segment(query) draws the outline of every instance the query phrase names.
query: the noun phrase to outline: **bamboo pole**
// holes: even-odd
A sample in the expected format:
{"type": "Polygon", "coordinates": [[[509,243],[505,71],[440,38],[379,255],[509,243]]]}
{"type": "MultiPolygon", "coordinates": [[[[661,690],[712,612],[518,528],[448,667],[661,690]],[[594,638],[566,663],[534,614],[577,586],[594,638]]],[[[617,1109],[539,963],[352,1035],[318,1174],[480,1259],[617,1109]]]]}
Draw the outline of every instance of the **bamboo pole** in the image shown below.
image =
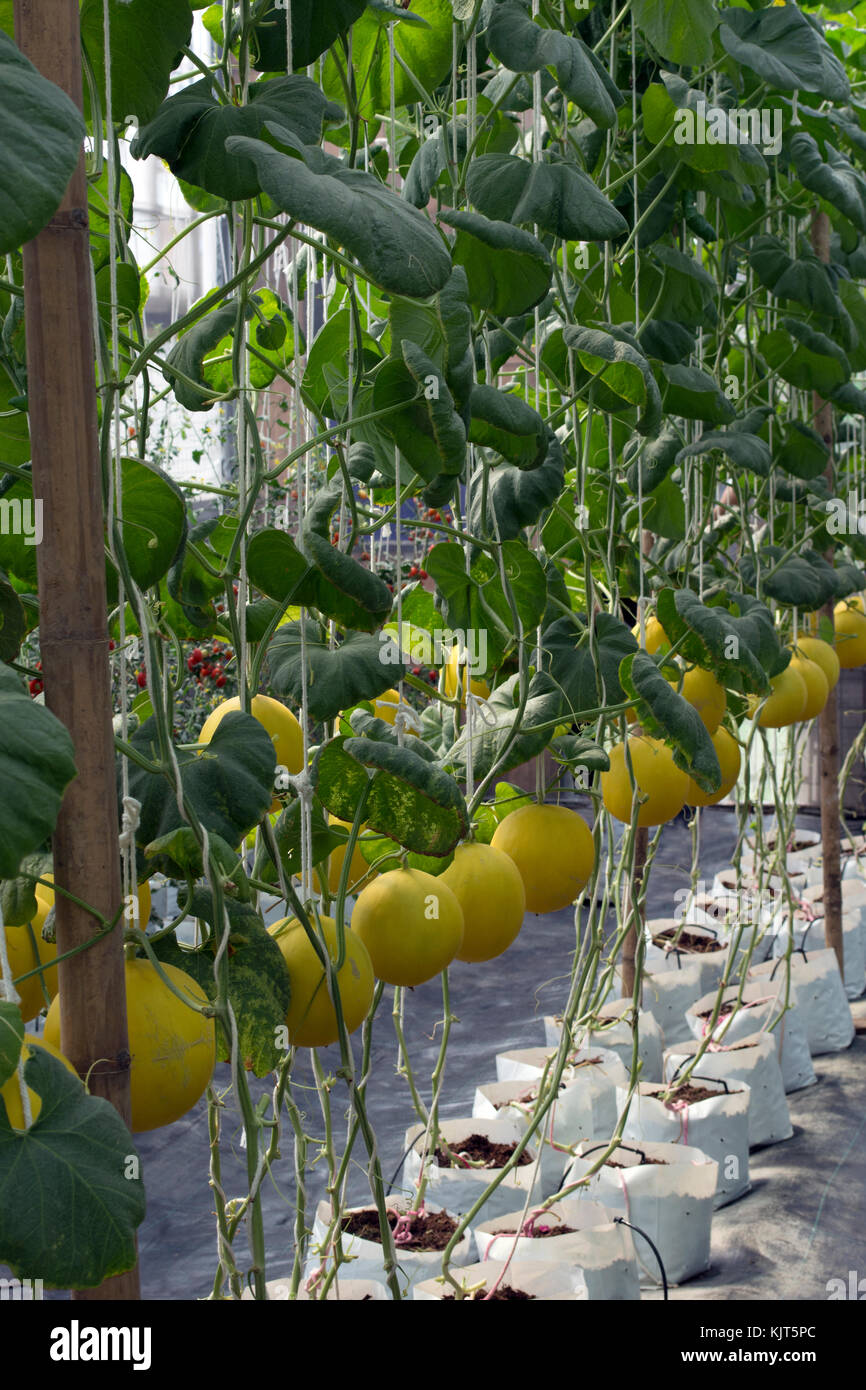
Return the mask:
{"type": "MultiPolygon", "coordinates": [[[[839,722],[837,686],[819,717],[820,781],[820,798],[823,868],[823,896],[825,945],[836,952],[840,971],[844,976],[844,950],[842,926],[841,859],[841,834],[839,804],[839,722]]],[[[835,485],[835,470],[833,452],[833,407],[815,391],[813,397],[814,427],[824,440],[828,451],[828,461],[825,476],[832,491],[835,485]]],[[[830,258],[830,224],[828,215],[824,211],[814,210],[811,223],[811,240],[814,251],[822,262],[828,263],[830,258]]],[[[832,624],[834,617],[834,605],[832,599],[823,610],[832,624]]],[[[831,552],[827,557],[832,562],[831,552]]]]}
{"type": "Polygon", "coordinates": [[[635,978],[636,973],[635,964],[638,931],[644,928],[644,915],[640,906],[640,900],[648,850],[648,829],[639,826],[635,831],[634,852],[632,871],[626,891],[626,919],[629,923],[623,943],[621,997],[632,998],[634,994],[635,978]]]}
{"type": "MultiPolygon", "coordinates": [[[[44,537],[37,550],[40,609],[40,640],[47,705],[68,729],[74,744],[77,773],[64,798],[53,839],[55,882],[113,919],[122,901],[107,630],[102,481],[98,443],[86,181],[83,152],[57,214],[23,250],[29,407],[34,496],[43,501],[44,537]]],[[[81,1075],[89,1075],[89,1091],[112,1102],[128,1125],[130,1118],[129,1065],[122,930],[120,926],[99,943],[59,964],[62,1050],[81,1075]]],[[[15,0],[15,40],[36,68],[83,106],[78,0],[15,0]]],[[[55,930],[60,954],[92,938],[98,924],[91,915],[57,893],[55,930]]],[[[137,1267],[95,1289],[73,1292],[76,1300],[131,1299],[140,1297],[137,1267]]]]}

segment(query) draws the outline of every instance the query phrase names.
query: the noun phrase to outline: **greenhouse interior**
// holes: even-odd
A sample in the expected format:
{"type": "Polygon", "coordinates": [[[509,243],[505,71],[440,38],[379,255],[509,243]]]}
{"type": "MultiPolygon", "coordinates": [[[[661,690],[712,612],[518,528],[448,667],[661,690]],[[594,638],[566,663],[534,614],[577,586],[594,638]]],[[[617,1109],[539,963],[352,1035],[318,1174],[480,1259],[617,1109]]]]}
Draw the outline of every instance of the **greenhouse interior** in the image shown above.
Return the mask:
{"type": "Polygon", "coordinates": [[[671,1300],[662,1361],[822,1362],[822,1320],[866,1288],[866,0],[0,0],[0,1118],[0,1300],[47,1319],[50,1359],[161,1364],[141,1332],[174,1302],[531,1300],[645,1304],[622,1313],[658,1336],[671,1300]]]}

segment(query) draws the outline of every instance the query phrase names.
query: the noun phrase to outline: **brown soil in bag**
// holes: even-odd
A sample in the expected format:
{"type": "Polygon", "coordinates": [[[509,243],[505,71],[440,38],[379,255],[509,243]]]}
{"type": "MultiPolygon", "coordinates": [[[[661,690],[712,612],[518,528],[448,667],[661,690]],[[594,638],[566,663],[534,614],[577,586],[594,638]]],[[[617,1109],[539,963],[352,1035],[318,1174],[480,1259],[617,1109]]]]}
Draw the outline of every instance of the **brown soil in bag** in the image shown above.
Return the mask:
{"type": "MultiPolygon", "coordinates": [[[[478,1290],[468,1298],[460,1301],[489,1301],[512,1300],[535,1300],[536,1296],[508,1286],[500,1286],[487,1300],[487,1296],[483,1290],[478,1290]]],[[[454,1295],[444,1295],[442,1301],[457,1301],[454,1295]]]]}
{"type": "MultiPolygon", "coordinates": [[[[467,1139],[448,1145],[456,1160],[443,1148],[437,1148],[435,1155],[437,1165],[441,1168],[461,1167],[460,1158],[468,1160],[466,1166],[478,1166],[491,1169],[502,1168],[511,1158],[517,1146],[517,1141],[506,1143],[495,1142],[480,1134],[471,1134],[467,1139]]],[[[526,1166],[534,1160],[524,1149],[517,1162],[517,1166],[526,1166]]]]}
{"type": "MultiPolygon", "coordinates": [[[[724,949],[723,944],[714,938],[701,936],[684,930],[679,935],[675,949],[685,952],[698,954],[714,952],[724,949]]],[[[663,948],[669,945],[677,936],[677,930],[672,927],[663,931],[653,938],[654,944],[663,948]]]]}
{"type": "MultiPolygon", "coordinates": [[[[435,1212],[410,1217],[410,1238],[399,1243],[398,1250],[430,1251],[443,1251],[457,1228],[457,1222],[445,1212],[435,1212]]],[[[381,1237],[378,1214],[375,1209],[366,1209],[343,1217],[341,1227],[344,1233],[381,1244],[381,1237]]],[[[402,1213],[389,1209],[388,1214],[389,1225],[393,1232],[402,1213]]]]}

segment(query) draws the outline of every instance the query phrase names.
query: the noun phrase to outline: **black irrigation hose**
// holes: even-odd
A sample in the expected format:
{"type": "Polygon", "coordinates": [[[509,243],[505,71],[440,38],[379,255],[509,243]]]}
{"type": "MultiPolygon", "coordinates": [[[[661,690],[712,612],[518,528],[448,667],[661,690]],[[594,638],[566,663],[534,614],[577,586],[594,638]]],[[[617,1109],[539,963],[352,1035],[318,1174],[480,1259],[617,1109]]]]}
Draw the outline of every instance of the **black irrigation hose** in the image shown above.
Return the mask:
{"type": "Polygon", "coordinates": [[[613,1218],[613,1224],[621,1224],[641,1235],[646,1241],[652,1250],[658,1264],[661,1275],[663,1291],[663,1301],[668,1301],[669,1297],[667,1275],[660,1254],[655,1244],[645,1231],[622,1217],[618,1216],[613,1218]]]}

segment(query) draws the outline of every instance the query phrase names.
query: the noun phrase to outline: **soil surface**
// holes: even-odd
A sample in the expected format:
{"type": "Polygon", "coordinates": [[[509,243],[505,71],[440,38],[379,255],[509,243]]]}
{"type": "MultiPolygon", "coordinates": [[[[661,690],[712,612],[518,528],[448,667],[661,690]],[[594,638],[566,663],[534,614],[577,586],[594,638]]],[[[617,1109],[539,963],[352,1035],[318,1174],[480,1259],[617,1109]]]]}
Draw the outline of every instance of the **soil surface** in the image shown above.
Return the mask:
{"type": "MultiPolygon", "coordinates": [[[[449,1168],[453,1166],[461,1166],[460,1159],[468,1160],[465,1166],[475,1166],[492,1169],[502,1168],[509,1161],[517,1147],[517,1141],[506,1143],[498,1143],[478,1134],[472,1134],[466,1139],[449,1145],[455,1160],[444,1148],[437,1148],[435,1155],[437,1166],[441,1168],[449,1168]]],[[[533,1162],[532,1157],[524,1150],[517,1162],[517,1166],[525,1166],[533,1162]]]]}
{"type": "Polygon", "coordinates": [[[606,1165],[614,1168],[621,1169],[628,1167],[645,1166],[649,1165],[664,1166],[668,1166],[667,1161],[641,1155],[639,1164],[624,1164],[612,1159],[606,1160],[606,1165]]]}
{"type": "MultiPolygon", "coordinates": [[[[688,1083],[677,1089],[668,1099],[674,1101],[683,1101],[689,1105],[694,1104],[700,1101],[725,1094],[723,1089],[717,1090],[699,1086],[694,1086],[688,1083]]],[[[664,1087],[661,1092],[656,1092],[656,1098],[660,1098],[664,1091],[664,1087]]]]}
{"type": "MultiPolygon", "coordinates": [[[[488,1298],[483,1290],[478,1290],[467,1299],[460,1301],[488,1301],[511,1300],[535,1300],[536,1296],[508,1286],[501,1286],[488,1298]]],[[[456,1301],[454,1295],[444,1295],[442,1301],[456,1301]]]]}
{"type": "MultiPolygon", "coordinates": [[[[445,1212],[414,1215],[409,1218],[409,1238],[399,1242],[399,1250],[432,1251],[444,1250],[457,1227],[457,1222],[445,1212]]],[[[342,1219],[341,1228],[344,1233],[381,1244],[378,1212],[372,1208],[349,1214],[342,1219]]],[[[389,1227],[394,1230],[401,1215],[400,1211],[388,1210],[389,1227]]]]}
{"type": "MultiPolygon", "coordinates": [[[[551,1238],[575,1232],[576,1229],[564,1224],[558,1224],[553,1226],[537,1225],[531,1230],[523,1229],[520,1233],[524,1238],[537,1239],[551,1238]]],[[[513,1236],[519,1233],[515,1230],[496,1231],[496,1235],[504,1235],[513,1236]]]]}
{"type": "MultiPolygon", "coordinates": [[[[723,949],[723,943],[712,937],[707,937],[683,930],[679,935],[677,942],[676,949],[686,952],[699,954],[718,951],[723,949]]],[[[663,948],[677,937],[677,930],[673,928],[668,928],[652,938],[655,944],[663,948]]]]}

